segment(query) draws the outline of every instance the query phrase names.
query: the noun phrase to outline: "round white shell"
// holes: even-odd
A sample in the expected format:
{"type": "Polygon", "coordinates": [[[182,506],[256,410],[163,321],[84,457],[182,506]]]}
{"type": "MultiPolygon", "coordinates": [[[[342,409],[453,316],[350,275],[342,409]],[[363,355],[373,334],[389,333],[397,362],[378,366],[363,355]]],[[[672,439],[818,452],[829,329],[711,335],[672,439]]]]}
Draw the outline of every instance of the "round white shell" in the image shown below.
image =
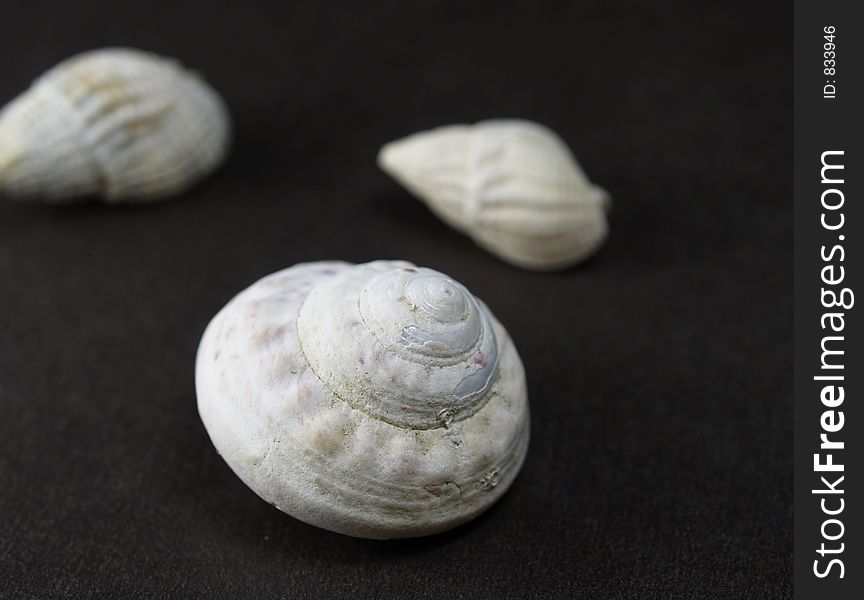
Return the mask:
{"type": "Polygon", "coordinates": [[[508,334],[483,304],[456,282],[443,274],[402,261],[378,261],[357,266],[337,261],[300,264],[263,278],[230,301],[208,325],[198,350],[196,374],[199,413],[216,448],[235,473],[261,497],[292,516],[325,529],[359,537],[384,539],[429,535],[471,520],[497,500],[510,486],[524,460],[529,438],[529,415],[523,366],[508,334]]]}
{"type": "Polygon", "coordinates": [[[13,199],[64,202],[93,196],[111,202],[152,200],[180,192],[201,179],[222,161],[229,145],[230,123],[226,108],[217,93],[202,80],[175,61],[135,49],[115,48],[85,52],[61,63],[36,80],[31,87],[0,111],[0,193],[13,199]]]}
{"type": "Polygon", "coordinates": [[[532,122],[520,120],[490,120],[471,125],[450,125],[418,133],[385,145],[378,155],[379,166],[422,200],[447,223],[472,237],[476,243],[509,263],[528,269],[545,270],[564,268],[584,260],[596,251],[606,238],[608,230],[606,212],[609,200],[606,191],[592,185],[572,154],[562,140],[548,128],[532,122]]]}

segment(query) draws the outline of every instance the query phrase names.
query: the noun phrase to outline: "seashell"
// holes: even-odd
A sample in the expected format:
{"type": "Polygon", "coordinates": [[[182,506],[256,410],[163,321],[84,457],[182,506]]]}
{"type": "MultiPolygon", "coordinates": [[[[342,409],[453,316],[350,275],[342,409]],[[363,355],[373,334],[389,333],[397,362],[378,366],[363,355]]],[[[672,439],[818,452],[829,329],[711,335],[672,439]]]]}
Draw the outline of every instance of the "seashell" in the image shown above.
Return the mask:
{"type": "Polygon", "coordinates": [[[303,263],[265,277],[236,296],[214,318],[205,331],[197,354],[196,383],[199,413],[213,443],[229,466],[252,490],[279,509],[307,523],[347,535],[381,539],[420,536],[443,531],[470,520],[494,503],[512,483],[524,460],[529,439],[529,417],[524,369],[510,336],[482,302],[447,275],[403,261],[379,261],[357,265],[341,262],[303,263]]]}
{"type": "Polygon", "coordinates": [[[135,49],[113,48],[89,51],[66,60],[37,79],[32,86],[0,111],[0,193],[17,200],[42,200],[55,203],[96,196],[108,202],[147,201],[175,194],[191,186],[217,166],[226,155],[230,134],[230,119],[221,98],[209,85],[175,61],[135,49]]]}
{"type": "Polygon", "coordinates": [[[473,238],[476,243],[507,262],[527,269],[548,270],[568,267],[585,259],[596,251],[606,238],[608,229],[606,215],[610,197],[603,189],[592,185],[572,154],[561,139],[545,126],[523,120],[490,120],[471,125],[450,125],[418,133],[385,145],[378,155],[379,166],[427,204],[445,222],[473,238]]]}

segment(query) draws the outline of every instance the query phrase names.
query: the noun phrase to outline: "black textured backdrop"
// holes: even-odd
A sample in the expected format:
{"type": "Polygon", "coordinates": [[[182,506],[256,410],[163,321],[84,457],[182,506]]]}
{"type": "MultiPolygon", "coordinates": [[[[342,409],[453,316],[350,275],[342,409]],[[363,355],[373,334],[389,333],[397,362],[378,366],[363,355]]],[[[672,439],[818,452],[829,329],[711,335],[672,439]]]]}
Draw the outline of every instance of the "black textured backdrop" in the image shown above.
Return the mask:
{"type": "Polygon", "coordinates": [[[227,6],[217,3],[4,0],[0,28],[0,100],[12,99],[36,75],[74,52],[106,45],[131,45],[178,57],[203,73],[226,98],[237,124],[233,153],[223,169],[184,197],[159,206],[54,208],[0,202],[0,597],[99,596],[469,598],[482,597],[673,598],[787,597],[791,592],[791,5],[783,2],[567,2],[267,3],[227,6]],[[523,471],[503,501],[475,522],[443,535],[411,541],[373,542],[322,532],[280,513],[243,486],[213,450],[196,411],[192,369],[196,346],[207,321],[232,295],[267,273],[297,262],[331,258],[359,261],[397,257],[445,271],[486,301],[513,335],[528,370],[533,439],[523,471]],[[610,240],[601,253],[582,267],[555,274],[528,273],[499,262],[441,223],[374,166],[381,143],[438,124],[513,116],[535,119],[561,132],[592,177],[614,197],[610,240]]]}

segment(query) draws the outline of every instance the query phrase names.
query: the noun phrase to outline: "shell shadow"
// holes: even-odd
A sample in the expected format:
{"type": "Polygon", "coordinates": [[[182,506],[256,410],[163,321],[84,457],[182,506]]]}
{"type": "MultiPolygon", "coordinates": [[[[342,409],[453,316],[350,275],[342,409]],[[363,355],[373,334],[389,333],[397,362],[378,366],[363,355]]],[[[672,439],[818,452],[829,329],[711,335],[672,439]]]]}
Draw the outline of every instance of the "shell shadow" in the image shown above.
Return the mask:
{"type": "Polygon", "coordinates": [[[329,534],[344,539],[352,552],[357,554],[356,562],[367,562],[370,558],[374,560],[382,560],[400,557],[422,555],[457,542],[483,527],[500,509],[506,498],[506,495],[477,517],[466,523],[452,529],[436,534],[422,537],[387,540],[372,540],[342,536],[338,534],[329,534]]]}
{"type": "Polygon", "coordinates": [[[88,196],[66,202],[14,201],[0,194],[0,201],[14,204],[19,214],[37,218],[52,218],[73,221],[100,217],[106,215],[148,215],[163,210],[170,210],[182,204],[194,204],[205,201],[215,195],[220,187],[224,185],[225,167],[221,167],[215,172],[208,175],[187,189],[172,195],[152,200],[133,201],[106,202],[96,196],[88,196]]]}

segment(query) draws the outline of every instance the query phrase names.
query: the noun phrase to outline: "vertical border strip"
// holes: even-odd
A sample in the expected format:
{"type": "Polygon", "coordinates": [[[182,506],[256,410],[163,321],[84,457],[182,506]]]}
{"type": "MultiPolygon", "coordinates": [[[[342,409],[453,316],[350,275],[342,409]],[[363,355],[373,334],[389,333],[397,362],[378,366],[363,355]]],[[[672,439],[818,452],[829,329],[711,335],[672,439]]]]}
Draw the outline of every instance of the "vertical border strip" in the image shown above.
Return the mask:
{"type": "Polygon", "coordinates": [[[795,596],[801,599],[850,599],[860,597],[864,575],[861,545],[861,446],[864,442],[861,405],[864,400],[864,354],[861,350],[864,337],[854,293],[864,293],[861,239],[864,235],[862,127],[864,68],[861,51],[864,27],[854,0],[796,0],[794,40],[794,203],[795,219],[794,350],[795,484],[795,596]]]}

